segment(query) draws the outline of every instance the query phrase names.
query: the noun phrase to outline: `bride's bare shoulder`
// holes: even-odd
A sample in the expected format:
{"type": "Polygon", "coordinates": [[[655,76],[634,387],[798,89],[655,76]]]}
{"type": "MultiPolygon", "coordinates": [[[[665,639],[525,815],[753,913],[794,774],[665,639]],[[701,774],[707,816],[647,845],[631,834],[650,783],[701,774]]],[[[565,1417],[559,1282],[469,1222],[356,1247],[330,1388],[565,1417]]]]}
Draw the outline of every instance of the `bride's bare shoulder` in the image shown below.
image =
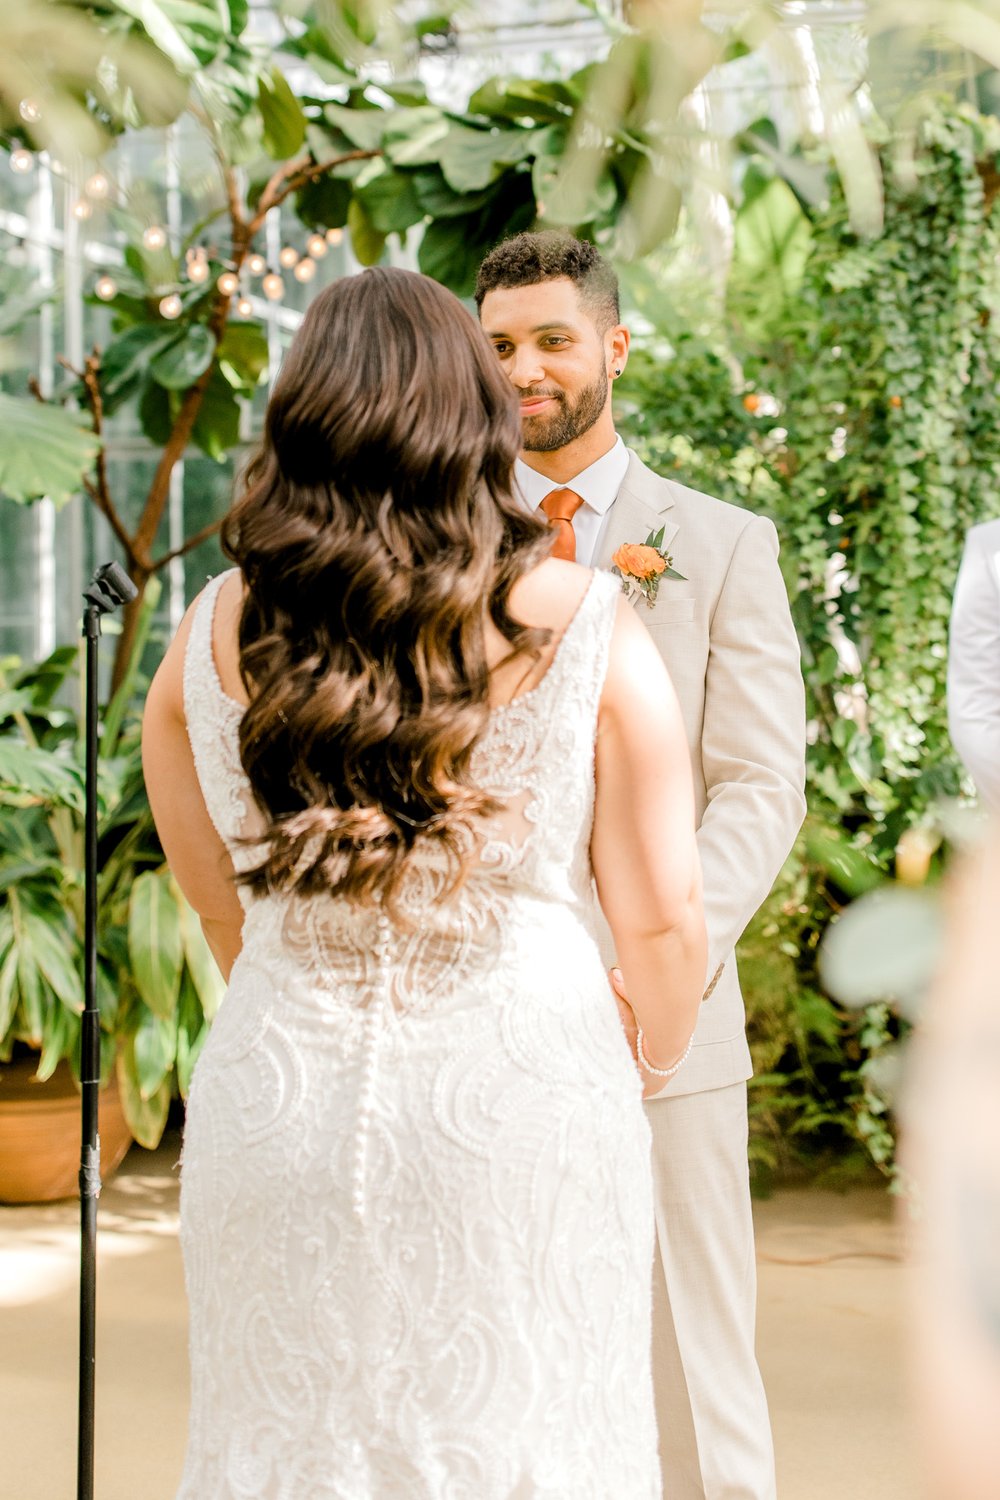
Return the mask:
{"type": "Polygon", "coordinates": [[[593,576],[592,570],[571,562],[555,559],[547,559],[517,581],[511,593],[511,611],[517,619],[530,626],[548,628],[560,634],[572,619],[588,589],[593,576]]]}

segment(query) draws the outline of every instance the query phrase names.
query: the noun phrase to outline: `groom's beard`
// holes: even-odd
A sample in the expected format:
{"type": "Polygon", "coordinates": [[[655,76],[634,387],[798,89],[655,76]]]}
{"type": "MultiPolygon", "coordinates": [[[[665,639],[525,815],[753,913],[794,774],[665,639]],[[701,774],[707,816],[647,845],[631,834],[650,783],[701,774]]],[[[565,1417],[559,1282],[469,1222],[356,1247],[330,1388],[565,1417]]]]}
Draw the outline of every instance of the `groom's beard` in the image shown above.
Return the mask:
{"type": "Polygon", "coordinates": [[[539,390],[520,390],[520,399],[526,399],[530,396],[548,396],[558,403],[557,409],[550,414],[522,418],[523,450],[530,452],[550,452],[563,448],[592,428],[603,413],[608,400],[608,382],[606,373],[602,369],[595,380],[581,391],[572,404],[564,392],[539,390]]]}

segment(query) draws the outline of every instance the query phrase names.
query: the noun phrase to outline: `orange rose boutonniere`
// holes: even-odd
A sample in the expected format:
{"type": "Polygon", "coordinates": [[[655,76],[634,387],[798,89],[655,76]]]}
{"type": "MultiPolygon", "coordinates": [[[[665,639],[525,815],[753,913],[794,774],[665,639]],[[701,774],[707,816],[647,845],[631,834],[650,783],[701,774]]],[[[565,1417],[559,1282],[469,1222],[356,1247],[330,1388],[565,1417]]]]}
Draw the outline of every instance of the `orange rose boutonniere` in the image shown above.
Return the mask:
{"type": "Polygon", "coordinates": [[[650,609],[654,606],[660,582],[663,577],[686,581],[682,575],[672,567],[672,558],[661,550],[664,536],[664,528],[658,532],[650,534],[644,544],[625,543],[620,546],[612,556],[612,567],[622,581],[622,589],[630,601],[641,594],[650,609]]]}

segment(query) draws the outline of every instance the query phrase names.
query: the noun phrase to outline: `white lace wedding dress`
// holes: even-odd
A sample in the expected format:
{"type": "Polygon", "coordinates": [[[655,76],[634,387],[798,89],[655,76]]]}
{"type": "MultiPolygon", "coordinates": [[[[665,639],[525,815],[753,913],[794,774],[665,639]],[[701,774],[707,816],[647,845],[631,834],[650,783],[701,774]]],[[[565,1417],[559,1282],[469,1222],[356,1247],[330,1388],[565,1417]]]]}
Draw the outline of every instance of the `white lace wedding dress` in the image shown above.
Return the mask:
{"type": "MultiPolygon", "coordinates": [[[[242,953],[194,1075],[188,1106],[182,1174],[182,1235],[191,1323],[191,1425],[180,1500],[654,1500],[660,1489],[650,1368],[650,1297],[653,1225],[648,1136],[639,1087],[595,942],[588,847],[593,813],[595,724],[619,586],[608,574],[597,574],[537,688],[495,711],[475,755],[476,780],[506,802],[458,899],[440,901],[441,868],[427,859],[408,885],[404,903],[417,924],[408,931],[376,910],[326,898],[249,900],[242,953]]],[[[237,866],[250,857],[241,836],[254,831],[256,814],[238,756],[239,705],[223,695],[212,654],[212,618],[220,577],[202,594],[187,647],[184,701],[197,770],[209,811],[237,866]]]]}

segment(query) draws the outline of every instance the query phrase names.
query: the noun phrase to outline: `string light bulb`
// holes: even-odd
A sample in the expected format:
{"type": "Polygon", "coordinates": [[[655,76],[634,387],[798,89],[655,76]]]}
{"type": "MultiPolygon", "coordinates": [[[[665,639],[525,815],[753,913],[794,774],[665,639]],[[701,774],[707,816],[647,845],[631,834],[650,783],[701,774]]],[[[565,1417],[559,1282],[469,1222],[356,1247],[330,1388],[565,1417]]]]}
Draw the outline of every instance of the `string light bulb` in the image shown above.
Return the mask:
{"type": "Polygon", "coordinates": [[[104,274],[98,278],[94,288],[96,296],[103,301],[109,301],[114,298],[117,292],[117,284],[110,275],[104,274]]]}
{"type": "Polygon", "coordinates": [[[284,283],[280,275],[275,272],[270,272],[263,278],[262,288],[267,299],[271,301],[279,301],[284,293],[284,283]]]}
{"type": "Polygon", "coordinates": [[[239,279],[237,275],[231,271],[224,271],[218,278],[216,284],[217,288],[223,295],[230,296],[236,292],[239,286],[239,279]]]}
{"type": "Polygon", "coordinates": [[[207,281],[210,274],[210,268],[206,258],[202,255],[195,255],[188,265],[187,272],[189,280],[196,284],[202,284],[207,281]]]}
{"type": "Polygon", "coordinates": [[[242,317],[247,318],[251,316],[253,312],[253,305],[250,299],[246,297],[241,297],[236,306],[238,314],[242,317]]]}
{"type": "Polygon", "coordinates": [[[19,108],[19,112],[21,119],[28,123],[37,123],[41,118],[42,111],[40,105],[34,100],[30,98],[25,98],[20,101],[19,108]]]}
{"type": "Polygon", "coordinates": [[[85,191],[88,197],[95,200],[102,200],[107,198],[110,190],[110,182],[107,176],[102,172],[97,172],[90,177],[85,186],[85,191]]]}
{"type": "Polygon", "coordinates": [[[286,269],[290,269],[294,267],[299,259],[299,252],[291,246],[286,246],[281,249],[278,257],[280,265],[286,269]]]}
{"type": "Polygon", "coordinates": [[[74,218],[80,221],[90,218],[92,213],[92,207],[89,201],[85,198],[79,198],[72,206],[71,212],[74,218]]]}
{"type": "Polygon", "coordinates": [[[19,174],[25,174],[31,171],[34,165],[34,158],[31,152],[24,148],[18,148],[10,153],[9,162],[12,171],[19,174]]]}
{"type": "Polygon", "coordinates": [[[179,317],[182,311],[182,305],[181,298],[174,292],[164,297],[159,303],[159,312],[165,319],[173,320],[179,317]]]}
{"type": "Polygon", "coordinates": [[[321,258],[326,255],[328,247],[325,236],[320,234],[313,234],[307,241],[307,249],[309,256],[315,260],[321,258]]]}
{"type": "Polygon", "coordinates": [[[160,225],[150,225],[144,231],[142,237],[143,245],[147,250],[156,251],[163,249],[167,241],[166,231],[160,225]]]}
{"type": "Polygon", "coordinates": [[[335,247],[341,244],[343,239],[343,230],[338,227],[327,229],[325,238],[328,244],[335,247]]]}
{"type": "Polygon", "coordinates": [[[314,277],[317,269],[315,261],[308,257],[305,257],[298,262],[295,267],[293,273],[297,281],[301,283],[309,283],[314,277]]]}
{"type": "Polygon", "coordinates": [[[250,255],[247,261],[247,267],[251,274],[255,276],[262,276],[266,269],[266,262],[264,257],[257,253],[250,255]]]}

